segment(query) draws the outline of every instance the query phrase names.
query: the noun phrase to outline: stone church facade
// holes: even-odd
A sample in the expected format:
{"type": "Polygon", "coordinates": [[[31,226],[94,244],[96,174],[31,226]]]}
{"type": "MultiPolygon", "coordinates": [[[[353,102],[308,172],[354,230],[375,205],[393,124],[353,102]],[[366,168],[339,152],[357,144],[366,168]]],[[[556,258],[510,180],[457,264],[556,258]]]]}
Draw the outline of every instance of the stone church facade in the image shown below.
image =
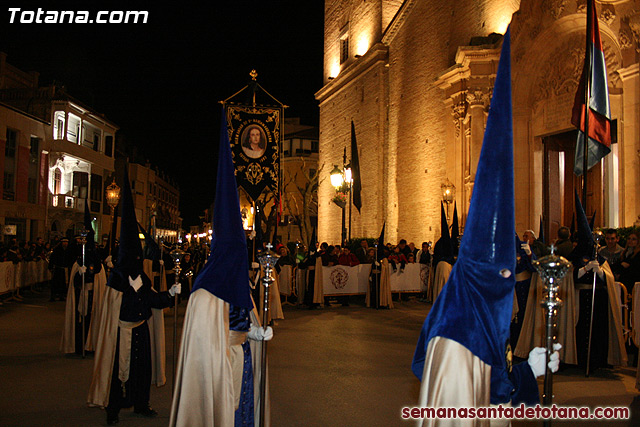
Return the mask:
{"type": "MultiPolygon", "coordinates": [[[[580,180],[572,174],[576,134],[570,122],[572,106],[584,59],[586,18],[586,0],[466,0],[455,2],[428,0],[325,0],[324,67],[324,86],[315,94],[320,108],[319,164],[327,171],[334,165],[342,166],[343,149],[350,146],[350,120],[355,122],[362,179],[362,210],[352,210],[351,236],[377,236],[386,221],[385,240],[394,243],[403,238],[418,243],[439,238],[442,185],[453,183],[459,219],[463,227],[466,218],[504,32],[511,24],[516,211],[517,233],[530,228],[538,232],[540,217],[544,216],[546,237],[554,237],[558,227],[571,223],[574,189],[580,191],[580,180]]],[[[640,220],[640,0],[595,1],[606,59],[611,108],[615,132],[612,153],[588,173],[587,215],[596,215],[596,226],[632,226],[640,220]]],[[[327,176],[319,185],[319,241],[340,242],[341,208],[331,202],[335,192],[327,176]]]]}

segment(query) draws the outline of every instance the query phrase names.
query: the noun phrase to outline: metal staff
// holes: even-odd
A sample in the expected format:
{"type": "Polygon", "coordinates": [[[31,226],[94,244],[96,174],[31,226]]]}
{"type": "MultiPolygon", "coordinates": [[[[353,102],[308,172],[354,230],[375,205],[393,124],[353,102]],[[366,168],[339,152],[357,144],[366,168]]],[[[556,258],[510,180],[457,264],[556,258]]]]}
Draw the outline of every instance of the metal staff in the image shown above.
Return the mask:
{"type": "MultiPolygon", "coordinates": [[[[554,351],[553,346],[556,339],[557,325],[556,321],[558,308],[562,306],[563,302],[558,296],[558,291],[560,283],[572,265],[568,260],[560,256],[555,255],[555,248],[553,245],[551,254],[533,262],[541,278],[545,282],[544,298],[540,303],[546,310],[546,326],[545,343],[546,350],[543,401],[543,405],[551,405],[553,397],[553,374],[548,366],[550,358],[554,351]]],[[[550,426],[551,422],[547,419],[544,423],[545,426],[550,426]]]]}
{"type": "MultiPolygon", "coordinates": [[[[595,302],[596,280],[597,273],[593,272],[592,300],[591,306],[590,325],[589,331],[588,350],[587,359],[586,372],[585,376],[588,377],[590,373],[590,357],[591,353],[592,333],[593,326],[594,308],[595,302]]],[[[597,254],[598,246],[600,241],[604,236],[601,231],[596,231],[592,233],[594,243],[593,260],[597,260],[597,254]]]]}
{"type": "MultiPolygon", "coordinates": [[[[258,258],[264,270],[264,275],[263,279],[264,291],[262,325],[266,330],[269,320],[269,291],[271,283],[275,281],[272,276],[273,269],[279,257],[271,250],[273,246],[269,242],[264,252],[258,258]]],[[[266,383],[267,361],[267,342],[262,339],[261,346],[261,367],[260,390],[260,421],[258,425],[262,427],[266,425],[265,419],[266,407],[266,383]]]]}
{"type": "MultiPolygon", "coordinates": [[[[85,272],[82,272],[81,277],[82,281],[80,298],[82,299],[82,309],[80,313],[81,318],[82,336],[82,358],[85,358],[85,330],[85,314],[87,310],[87,302],[85,298],[85,284],[86,261],[86,253],[85,249],[86,243],[86,237],[88,234],[88,230],[83,230],[79,233],[81,234],[82,254],[82,265],[85,270],[85,272]]],[[[77,302],[80,303],[80,301],[77,302]]]]}
{"type": "MultiPolygon", "coordinates": [[[[175,385],[176,364],[177,352],[177,320],[178,298],[177,292],[174,296],[174,319],[173,336],[173,340],[172,377],[175,385]]],[[[185,252],[177,247],[169,253],[174,263],[175,279],[174,283],[177,284],[179,283],[181,269],[180,264],[185,252]]]]}

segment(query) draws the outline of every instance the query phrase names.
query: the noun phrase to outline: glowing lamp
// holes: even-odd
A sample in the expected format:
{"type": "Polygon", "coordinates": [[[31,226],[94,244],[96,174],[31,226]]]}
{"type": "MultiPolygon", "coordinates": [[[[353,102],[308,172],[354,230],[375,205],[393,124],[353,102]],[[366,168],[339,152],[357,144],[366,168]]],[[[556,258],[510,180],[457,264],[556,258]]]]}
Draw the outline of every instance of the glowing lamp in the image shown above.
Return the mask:
{"type": "Polygon", "coordinates": [[[109,185],[106,190],[106,199],[107,203],[113,211],[118,204],[120,199],[120,187],[116,183],[115,179],[114,177],[112,184],[109,185]]]}
{"type": "Polygon", "coordinates": [[[342,185],[344,181],[343,173],[336,164],[333,169],[330,173],[331,184],[337,189],[339,189],[342,185]]]}

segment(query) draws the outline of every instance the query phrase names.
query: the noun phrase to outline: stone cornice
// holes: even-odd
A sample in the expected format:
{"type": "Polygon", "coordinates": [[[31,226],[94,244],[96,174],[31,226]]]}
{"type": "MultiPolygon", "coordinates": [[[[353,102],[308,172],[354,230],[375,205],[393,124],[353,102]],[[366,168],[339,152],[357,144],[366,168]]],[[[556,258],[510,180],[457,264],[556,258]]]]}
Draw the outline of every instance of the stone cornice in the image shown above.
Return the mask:
{"type": "Polygon", "coordinates": [[[334,78],[327,83],[314,95],[316,100],[321,104],[328,99],[338,91],[345,87],[355,79],[366,72],[375,65],[381,62],[387,63],[388,53],[388,48],[381,43],[375,43],[365,55],[351,63],[334,78]]]}

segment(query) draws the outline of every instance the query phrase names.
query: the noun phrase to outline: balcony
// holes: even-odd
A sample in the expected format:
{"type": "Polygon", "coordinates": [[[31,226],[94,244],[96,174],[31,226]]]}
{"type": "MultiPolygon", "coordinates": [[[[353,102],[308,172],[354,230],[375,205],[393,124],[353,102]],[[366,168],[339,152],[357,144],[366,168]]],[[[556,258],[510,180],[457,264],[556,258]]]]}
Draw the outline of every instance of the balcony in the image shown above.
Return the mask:
{"type": "Polygon", "coordinates": [[[52,195],[52,200],[51,204],[53,207],[69,209],[78,209],[83,199],[78,198],[71,196],[63,194],[52,195]]]}

